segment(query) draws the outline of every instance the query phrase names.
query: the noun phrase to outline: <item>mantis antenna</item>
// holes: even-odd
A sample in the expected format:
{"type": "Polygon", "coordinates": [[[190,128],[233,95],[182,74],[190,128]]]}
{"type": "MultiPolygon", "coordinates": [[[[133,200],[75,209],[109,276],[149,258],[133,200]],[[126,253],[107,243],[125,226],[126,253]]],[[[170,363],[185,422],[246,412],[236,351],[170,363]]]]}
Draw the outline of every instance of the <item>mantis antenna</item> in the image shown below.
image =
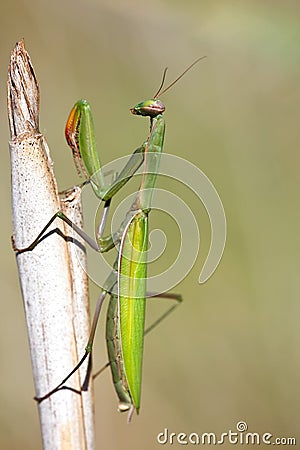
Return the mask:
{"type": "Polygon", "coordinates": [[[167,71],[168,69],[167,67],[165,68],[163,74],[162,81],[159,88],[157,92],[154,96],[154,100],[155,99],[159,96],[163,95],[166,92],[184,76],[189,70],[193,67],[201,60],[205,58],[206,58],[206,56],[202,56],[197,59],[182,72],[179,76],[164,89],[162,90],[165,80],[167,71]]]}

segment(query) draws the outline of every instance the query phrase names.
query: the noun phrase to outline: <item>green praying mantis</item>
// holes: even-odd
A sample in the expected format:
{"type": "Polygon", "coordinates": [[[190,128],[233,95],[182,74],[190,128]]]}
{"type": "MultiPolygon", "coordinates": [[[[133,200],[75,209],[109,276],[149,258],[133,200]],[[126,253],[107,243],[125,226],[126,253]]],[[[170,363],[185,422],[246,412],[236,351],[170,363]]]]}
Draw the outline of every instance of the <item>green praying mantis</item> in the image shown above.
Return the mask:
{"type": "Polygon", "coordinates": [[[92,323],[89,339],[83,356],[74,369],[52,390],[36,400],[40,402],[48,398],[63,387],[67,381],[92,351],[96,328],[102,305],[106,296],[111,295],[107,313],[106,336],[109,363],[115,388],[119,401],[119,412],[127,411],[129,422],[135,410],[138,415],[140,407],[144,336],[168,315],[182,300],[181,295],[166,293],[148,294],[146,290],[147,274],[147,256],[149,229],[148,219],[157,178],[165,133],[165,121],[163,115],[166,106],[157,98],[168,90],[205,56],[196,60],[178,77],[163,90],[167,68],[164,70],[162,82],[157,92],[152,99],[139,103],[130,110],[132,114],[150,118],[150,132],[146,141],[136,149],[123,169],[107,187],[105,183],[98,153],[96,147],[93,119],[90,106],[86,100],[79,100],[71,110],[65,129],[66,140],[72,151],[77,170],[81,172],[92,187],[95,194],[104,204],[102,216],[97,231],[96,242],[71,221],[63,212],[59,211],[52,217],[34,241],[26,248],[13,248],[18,254],[33,250],[56,218],[63,220],[81,236],[89,246],[98,252],[105,252],[119,245],[118,253],[111,273],[105,282],[97,303],[92,323]],[[117,232],[112,235],[104,236],[104,231],[112,198],[133,176],[142,165],[142,180],[136,196],[117,232]],[[145,331],[146,297],[163,297],[177,301],[145,331]]]}

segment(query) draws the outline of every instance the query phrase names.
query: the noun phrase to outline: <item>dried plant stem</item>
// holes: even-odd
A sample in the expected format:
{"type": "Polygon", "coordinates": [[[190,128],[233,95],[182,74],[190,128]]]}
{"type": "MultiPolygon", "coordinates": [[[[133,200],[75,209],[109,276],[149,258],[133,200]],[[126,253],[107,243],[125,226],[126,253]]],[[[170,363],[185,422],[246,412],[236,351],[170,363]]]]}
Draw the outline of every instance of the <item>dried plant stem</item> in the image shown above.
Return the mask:
{"type": "MultiPolygon", "coordinates": [[[[77,247],[76,255],[74,251],[75,245],[67,242],[54,232],[44,239],[31,251],[17,255],[17,261],[26,317],[36,395],[41,396],[48,392],[63,379],[78,361],[88,339],[89,323],[86,274],[82,266],[78,266],[77,255],[84,259],[84,252],[77,247]]],[[[69,193],[61,205],[48,148],[45,139],[39,131],[39,89],[30,58],[22,41],[16,44],[11,56],[8,79],[8,112],[11,135],[10,148],[12,172],[12,204],[15,245],[20,249],[29,245],[54,214],[63,207],[77,223],[81,222],[80,194],[78,190],[69,193]]],[[[78,450],[94,448],[92,388],[80,394],[64,389],[38,404],[44,450],[68,449],[78,450]]],[[[69,386],[79,391],[86,373],[86,365],[71,378],[69,386]]],[[[64,234],[69,235],[72,230],[67,230],[57,218],[50,229],[59,228],[64,234]]]]}

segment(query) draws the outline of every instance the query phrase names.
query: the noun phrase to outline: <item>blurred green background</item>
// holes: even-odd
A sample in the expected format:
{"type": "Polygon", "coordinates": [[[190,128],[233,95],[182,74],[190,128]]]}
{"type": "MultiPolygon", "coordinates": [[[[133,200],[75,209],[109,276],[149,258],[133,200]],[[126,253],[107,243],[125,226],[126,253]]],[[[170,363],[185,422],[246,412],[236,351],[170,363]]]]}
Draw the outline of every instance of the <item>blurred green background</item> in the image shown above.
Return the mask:
{"type": "MultiPolygon", "coordinates": [[[[64,124],[71,106],[79,98],[87,98],[93,105],[98,141],[104,163],[128,153],[143,141],[149,131],[146,122],[130,115],[128,108],[155,93],[165,66],[169,67],[169,80],[173,78],[197,57],[203,55],[209,56],[165,96],[167,129],[165,150],[191,161],[205,172],[217,189],[224,205],[228,226],[227,244],[221,264],[211,279],[204,285],[198,285],[198,277],[209,247],[210,237],[209,221],[203,206],[191,192],[180,187],[180,195],[195,213],[201,232],[201,250],[194,269],[174,290],[183,294],[184,302],[171,317],[146,339],[141,413],[128,427],[125,416],[116,413],[117,401],[108,372],[96,381],[97,448],[130,450],[157,448],[156,435],[166,427],[172,432],[224,432],[235,429],[237,421],[246,420],[250,431],[269,432],[276,436],[299,436],[299,316],[299,200],[300,4],[296,1],[174,1],[168,0],[141,2],[136,0],[48,1],[11,0],[2,2],[0,35],[1,155],[1,292],[0,359],[1,363],[0,404],[0,448],[4,450],[41,448],[37,408],[32,398],[34,394],[23,309],[14,254],[11,249],[10,174],[5,86],[10,53],[16,42],[24,37],[38,77],[41,91],[41,130],[48,140],[60,189],[67,188],[79,181],[64,139],[64,124]]],[[[96,366],[106,361],[102,322],[95,348],[96,366]]],[[[92,309],[99,290],[91,286],[92,309]]],[[[150,305],[148,315],[157,314],[157,305],[150,305]]],[[[171,247],[179,236],[167,235],[171,247]]]]}

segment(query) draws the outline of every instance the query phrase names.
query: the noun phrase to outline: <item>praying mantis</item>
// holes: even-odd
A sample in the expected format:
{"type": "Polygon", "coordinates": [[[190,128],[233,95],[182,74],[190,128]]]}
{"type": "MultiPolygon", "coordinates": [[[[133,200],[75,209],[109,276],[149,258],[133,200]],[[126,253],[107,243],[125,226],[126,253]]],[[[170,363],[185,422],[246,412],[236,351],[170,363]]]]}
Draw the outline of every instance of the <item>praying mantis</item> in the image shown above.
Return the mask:
{"type": "Polygon", "coordinates": [[[104,204],[103,213],[98,227],[95,241],[69,219],[62,211],[58,211],[49,221],[36,238],[29,246],[21,249],[14,246],[14,250],[19,254],[34,249],[55,219],[59,218],[69,225],[94,250],[103,253],[119,245],[118,254],[111,273],[105,282],[97,303],[93,319],[89,338],[84,355],[72,371],[53,390],[36,399],[39,403],[48,398],[64,386],[66,382],[92,352],[96,328],[102,305],[107,295],[111,295],[107,315],[106,336],[108,356],[115,388],[119,401],[119,411],[128,413],[129,422],[135,410],[138,415],[140,408],[144,337],[182,301],[181,295],[167,293],[147,294],[146,286],[147,278],[147,256],[149,229],[148,223],[153,193],[155,189],[165,134],[165,121],[163,115],[166,106],[157,98],[168,90],[205,56],[196,60],[178,77],[163,90],[167,68],[163,74],[162,83],[153,98],[138,104],[130,110],[132,114],[150,118],[150,132],[146,141],[136,149],[128,162],[110,185],[105,185],[99,157],[96,147],[93,119],[89,103],[85,100],[78,101],[71,110],[65,129],[66,140],[72,151],[76,167],[91,185],[95,194],[104,204]],[[112,198],[133,176],[141,166],[143,167],[141,183],[136,196],[117,232],[112,235],[104,236],[104,231],[112,198]],[[146,298],[155,296],[168,298],[177,301],[145,331],[145,318],[146,298]]]}

